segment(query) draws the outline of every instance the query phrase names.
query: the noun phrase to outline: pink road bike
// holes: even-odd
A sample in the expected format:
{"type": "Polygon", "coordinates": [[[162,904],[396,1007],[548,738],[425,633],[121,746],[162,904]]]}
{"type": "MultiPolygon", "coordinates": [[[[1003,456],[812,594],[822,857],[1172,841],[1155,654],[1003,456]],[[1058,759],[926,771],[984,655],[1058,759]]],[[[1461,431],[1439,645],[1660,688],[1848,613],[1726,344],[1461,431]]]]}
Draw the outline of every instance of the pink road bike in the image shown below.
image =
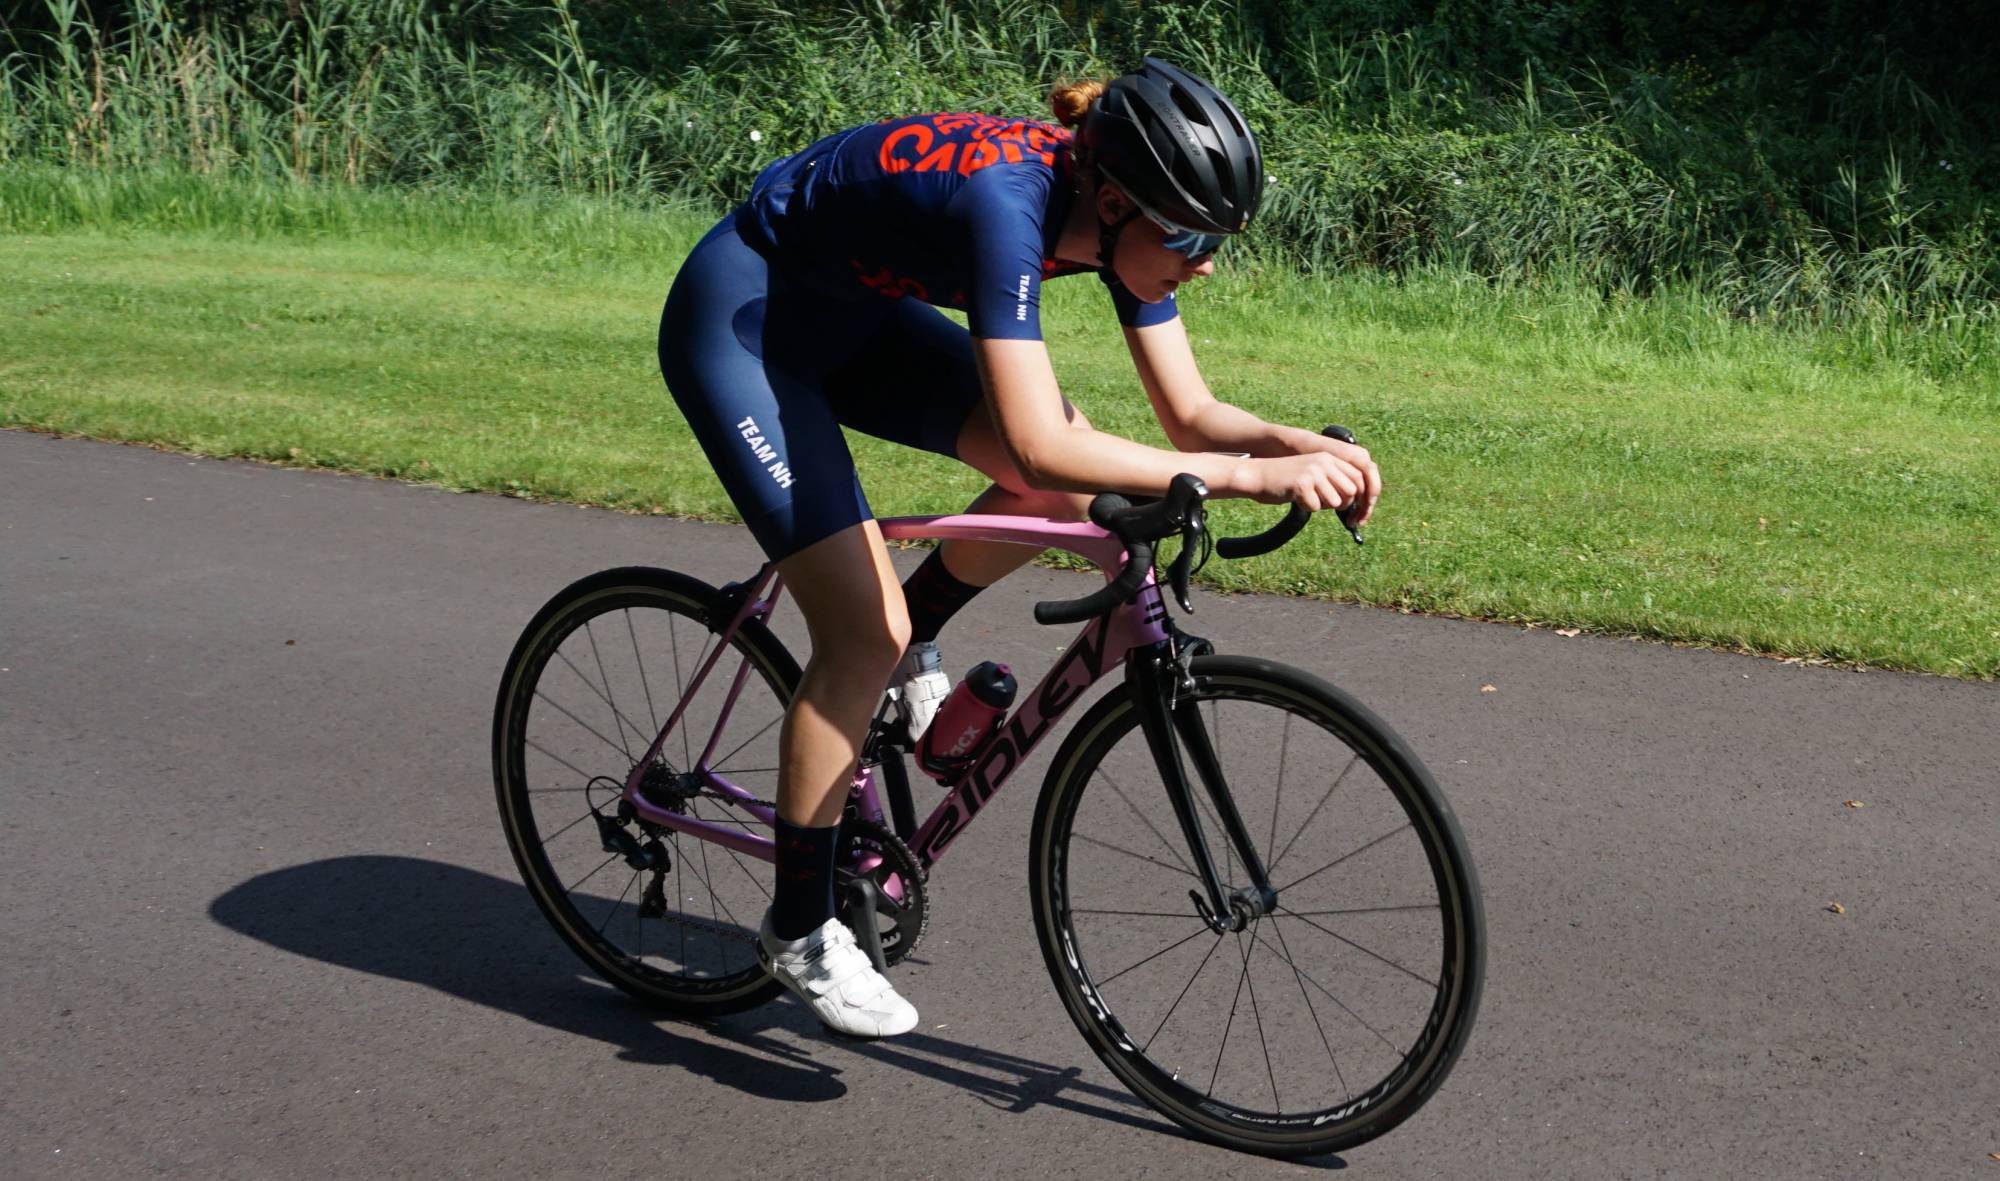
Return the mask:
{"type": "MultiPolygon", "coordinates": [[[[1096,499],[1089,523],[973,515],[882,520],[888,539],[972,538],[1068,549],[1105,570],[1108,584],[1085,599],[1037,605],[1037,621],[1085,626],[921,823],[886,705],[867,739],[842,822],[842,915],[885,972],[922,944],[932,913],[931,870],[1092,684],[1123,667],[1123,676],[1071,726],[1048,769],[1033,820],[1028,869],[1033,919],[1054,988],[1090,1047],[1136,1095],[1196,1135],[1241,1150],[1286,1157],[1338,1151],[1380,1135],[1411,1115],[1444,1081],[1470,1034],[1481,988],[1485,932],[1475,871],[1453,813],[1415,754],[1373,714],[1324,680],[1268,660],[1221,655],[1170,620],[1154,566],[1154,541],[1181,535],[1166,583],[1185,611],[1192,557],[1207,541],[1202,485],[1183,475],[1166,498],[1136,506],[1110,493],[1096,499]]],[[[506,837],[531,894],[565,941],[603,977],[631,995],[683,1016],[717,1015],[763,1004],[781,991],[757,964],[755,938],[770,892],[778,730],[801,668],[768,627],[783,582],[768,564],[748,582],[717,588],[670,570],[615,568],[577,581],[542,607],[513,650],[499,691],[494,732],[495,785],[506,837]]],[[[1225,558],[1277,548],[1310,517],[1298,508],[1268,534],[1215,544],[1225,558]]]]}

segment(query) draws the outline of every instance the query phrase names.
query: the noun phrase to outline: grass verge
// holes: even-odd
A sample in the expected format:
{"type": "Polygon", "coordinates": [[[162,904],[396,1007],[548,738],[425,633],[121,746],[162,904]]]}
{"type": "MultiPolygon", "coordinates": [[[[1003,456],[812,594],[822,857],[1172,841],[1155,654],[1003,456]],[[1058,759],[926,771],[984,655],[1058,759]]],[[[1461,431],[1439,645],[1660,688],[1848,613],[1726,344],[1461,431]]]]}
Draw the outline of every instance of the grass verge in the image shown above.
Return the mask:
{"type": "MultiPolygon", "coordinates": [[[[1856,363],[1836,339],[1732,322],[1694,293],[1610,303],[1582,286],[1499,288],[1468,278],[1302,280],[1267,272],[1226,276],[1186,293],[1183,309],[1215,392],[1273,420],[1351,425],[1382,461],[1390,491],[1365,548],[1325,526],[1269,558],[1209,565],[1211,586],[1273,591],[1982,678],[1999,677],[2000,410],[1991,391],[1932,380],[1886,361],[1856,363]]],[[[0,424],[657,512],[729,520],[734,513],[657,377],[652,337],[673,264],[705,226],[697,214],[587,202],[177,183],[171,199],[108,201],[36,223],[48,200],[18,174],[0,177],[0,320],[0,424]]],[[[1097,285],[1082,279],[1051,285],[1045,319],[1064,388],[1103,429],[1161,443],[1097,285]]],[[[968,468],[858,436],[853,445],[879,514],[954,511],[981,486],[968,468]]],[[[1238,502],[1218,506],[1220,530],[1246,533],[1272,511],[1238,502]]]]}

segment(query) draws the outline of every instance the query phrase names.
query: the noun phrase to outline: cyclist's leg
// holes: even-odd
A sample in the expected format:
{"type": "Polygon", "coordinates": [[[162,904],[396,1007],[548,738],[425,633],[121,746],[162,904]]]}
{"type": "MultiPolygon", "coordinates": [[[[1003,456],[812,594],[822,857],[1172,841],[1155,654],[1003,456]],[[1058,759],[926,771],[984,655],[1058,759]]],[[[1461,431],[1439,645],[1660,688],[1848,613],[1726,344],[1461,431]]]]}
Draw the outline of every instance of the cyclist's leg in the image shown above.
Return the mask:
{"type": "Polygon", "coordinates": [[[889,676],[908,640],[909,624],[901,592],[877,523],[870,518],[819,540],[777,563],[807,623],[813,649],[780,739],[779,813],[793,825],[818,827],[837,824],[862,743],[889,676]]]}
{"type": "MultiPolygon", "coordinates": [[[[862,736],[908,635],[907,613],[840,429],[813,369],[882,317],[880,307],[807,299],[788,287],[725,221],[707,236],[684,264],[663,313],[659,355],[667,383],[721,481],[762,547],[785,575],[812,634],[813,650],[782,730],[778,802],[780,819],[797,830],[830,829],[837,821],[862,736]],[[786,358],[784,366],[766,364],[766,356],[786,358]]],[[[808,838],[781,832],[779,875],[791,932],[809,917],[793,903],[809,889],[791,890],[797,870],[786,850],[808,838]]],[[[831,892],[831,849],[827,831],[812,835],[810,890],[831,892]]]]}

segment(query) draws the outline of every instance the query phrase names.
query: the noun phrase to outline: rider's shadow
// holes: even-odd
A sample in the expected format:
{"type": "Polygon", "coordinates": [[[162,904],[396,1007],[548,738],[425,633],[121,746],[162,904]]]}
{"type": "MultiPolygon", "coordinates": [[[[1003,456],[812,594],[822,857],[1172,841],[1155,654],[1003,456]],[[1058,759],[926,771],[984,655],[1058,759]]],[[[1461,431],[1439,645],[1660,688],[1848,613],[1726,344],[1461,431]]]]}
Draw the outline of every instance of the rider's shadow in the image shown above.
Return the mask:
{"type": "MultiPolygon", "coordinates": [[[[1017,1113],[1044,1104],[1151,1131],[1183,1134],[1123,1091],[1082,1080],[1077,1066],[1060,1067],[918,1032],[887,1042],[830,1041],[804,1007],[787,1000],[697,1025],[712,1037],[684,1037],[659,1016],[581,971],[574,955],[549,929],[523,885],[446,863],[398,856],[348,856],[281,869],[252,878],[215,899],[209,912],[218,923],[283,950],[350,969],[407,981],[617,1047],[621,1059],[676,1067],[759,1097],[811,1103],[837,1098],[848,1091],[825,1049],[831,1046],[961,1088],[1000,1109],[1017,1113]]],[[[1320,1158],[1320,1163],[1340,1167],[1339,1158],[1320,1158]]]]}
{"type": "Polygon", "coordinates": [[[619,1048],[621,1059],[671,1065],[760,1097],[812,1102],[838,1098],[847,1091],[834,1067],[815,1062],[794,1045],[765,1035],[736,1038],[740,1050],[682,1036],[624,995],[580,974],[577,960],[541,919],[524,887],[480,872],[434,861],[392,856],[349,856],[291,867],[256,876],[215,899],[209,913],[220,924],[286,951],[354,970],[411,982],[619,1048]]]}

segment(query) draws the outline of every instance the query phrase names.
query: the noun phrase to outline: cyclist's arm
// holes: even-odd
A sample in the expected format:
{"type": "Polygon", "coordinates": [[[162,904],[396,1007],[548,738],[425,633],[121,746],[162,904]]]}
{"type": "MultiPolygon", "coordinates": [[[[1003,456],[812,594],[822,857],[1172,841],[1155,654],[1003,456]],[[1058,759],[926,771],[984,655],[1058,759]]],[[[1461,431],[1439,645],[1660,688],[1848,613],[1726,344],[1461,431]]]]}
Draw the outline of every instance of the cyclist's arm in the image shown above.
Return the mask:
{"type": "Polygon", "coordinates": [[[974,338],[973,345],[997,431],[1015,466],[1033,487],[1054,490],[1091,492],[1108,490],[1141,495],[1162,495],[1175,475],[1188,471],[1204,481],[1215,496],[1245,495],[1240,460],[1224,455],[1176,454],[1094,430],[1078,430],[1062,414],[1062,400],[1045,345],[1039,340],[974,338]]]}
{"type": "Polygon", "coordinates": [[[1365,448],[1329,439],[1310,430],[1267,422],[1254,414],[1215,398],[1200,374],[1190,348],[1183,321],[1178,317],[1148,326],[1124,329],[1136,370],[1162,428],[1175,447],[1183,451],[1243,452],[1255,457],[1278,457],[1325,451],[1346,463],[1363,487],[1364,507],[1356,523],[1367,520],[1382,491],[1379,470],[1365,448]]]}
{"type": "Polygon", "coordinates": [[[1168,440],[1179,450],[1244,452],[1254,456],[1279,456],[1324,449],[1314,432],[1267,422],[1247,411],[1214,398],[1196,366],[1182,319],[1177,318],[1147,327],[1125,329],[1126,340],[1138,375],[1168,440]]]}

